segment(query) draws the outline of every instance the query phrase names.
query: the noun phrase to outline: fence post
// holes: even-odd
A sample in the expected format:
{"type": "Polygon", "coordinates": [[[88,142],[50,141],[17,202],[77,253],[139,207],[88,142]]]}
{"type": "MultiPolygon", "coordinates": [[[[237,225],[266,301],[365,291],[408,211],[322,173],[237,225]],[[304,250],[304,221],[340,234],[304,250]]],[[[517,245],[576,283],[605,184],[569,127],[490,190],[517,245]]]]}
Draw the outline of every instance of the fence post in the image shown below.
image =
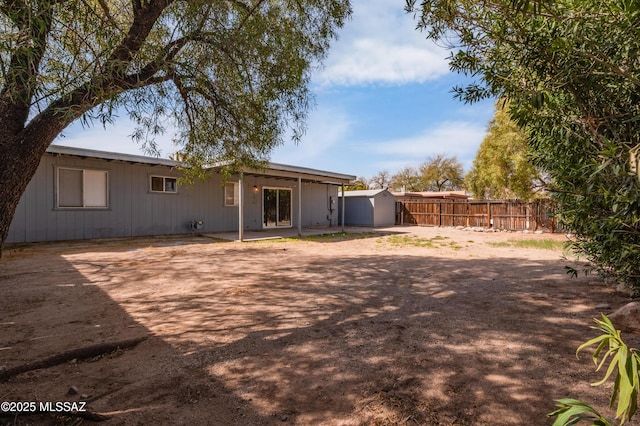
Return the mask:
{"type": "Polygon", "coordinates": [[[492,227],[491,220],[491,203],[489,202],[487,202],[487,228],[491,228],[492,227]]]}
{"type": "Polygon", "coordinates": [[[469,204],[470,203],[466,202],[466,227],[469,227],[470,221],[470,211],[469,204]]]}

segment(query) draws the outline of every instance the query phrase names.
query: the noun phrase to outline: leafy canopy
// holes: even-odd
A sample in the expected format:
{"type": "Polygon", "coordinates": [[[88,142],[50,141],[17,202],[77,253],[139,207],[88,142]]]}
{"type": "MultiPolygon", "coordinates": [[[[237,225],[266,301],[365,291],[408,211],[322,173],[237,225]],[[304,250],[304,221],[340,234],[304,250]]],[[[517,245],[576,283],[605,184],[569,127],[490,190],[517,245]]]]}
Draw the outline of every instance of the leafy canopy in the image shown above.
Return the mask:
{"type": "Polygon", "coordinates": [[[427,160],[421,165],[419,169],[421,186],[423,191],[437,191],[458,190],[463,188],[464,182],[464,170],[462,165],[455,156],[448,156],[444,154],[439,154],[427,157],[427,160]]]}
{"type": "Polygon", "coordinates": [[[535,194],[544,189],[546,183],[543,179],[543,173],[531,163],[528,153],[528,142],[526,133],[511,120],[508,103],[498,100],[495,106],[495,115],[489,125],[487,133],[476,154],[472,168],[465,178],[467,187],[474,197],[480,199],[522,199],[527,200],[533,198],[535,194]]]}
{"type": "Polygon", "coordinates": [[[576,235],[575,247],[596,265],[600,272],[611,274],[640,290],[640,187],[637,177],[629,171],[629,151],[640,142],[640,3],[636,1],[548,0],[427,0],[419,2],[407,0],[407,10],[416,15],[419,28],[425,31],[428,37],[452,49],[449,61],[451,69],[476,78],[472,84],[454,89],[456,96],[467,103],[488,97],[505,97],[510,103],[510,115],[527,133],[534,163],[548,173],[553,184],[548,188],[560,202],[563,223],[576,235]]]}
{"type": "Polygon", "coordinates": [[[7,126],[24,126],[44,120],[55,121],[52,137],[79,117],[87,124],[94,120],[104,123],[112,121],[116,112],[123,110],[139,125],[133,137],[151,151],[155,150],[154,137],[172,126],[178,129],[174,140],[194,166],[215,160],[237,165],[266,159],[272,148],[281,142],[287,128],[293,129],[293,137],[299,139],[304,130],[304,120],[312,98],[308,90],[310,74],[327,52],[329,43],[351,12],[348,0],[63,0],[2,0],[0,4],[0,107],[6,103],[23,112],[20,116],[3,115],[7,126]]]}
{"type": "Polygon", "coordinates": [[[463,189],[464,181],[464,173],[462,165],[455,156],[448,156],[444,154],[439,154],[426,157],[426,161],[416,168],[407,166],[402,169],[391,177],[390,185],[394,190],[401,191],[412,191],[416,192],[427,191],[442,191],[463,189]]]}

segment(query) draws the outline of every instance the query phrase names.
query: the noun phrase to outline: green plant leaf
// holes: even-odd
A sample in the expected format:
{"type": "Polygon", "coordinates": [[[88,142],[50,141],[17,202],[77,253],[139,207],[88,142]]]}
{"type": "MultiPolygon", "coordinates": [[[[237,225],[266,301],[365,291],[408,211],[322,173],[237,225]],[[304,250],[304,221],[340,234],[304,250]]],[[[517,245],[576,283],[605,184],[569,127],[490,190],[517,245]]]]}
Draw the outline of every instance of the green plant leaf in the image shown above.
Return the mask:
{"type": "Polygon", "coordinates": [[[581,401],[574,399],[567,398],[556,400],[558,409],[548,414],[551,417],[557,416],[556,420],[554,421],[553,426],[566,426],[573,425],[584,419],[586,414],[587,418],[594,419],[593,415],[595,415],[598,420],[605,421],[604,425],[609,425],[603,417],[591,406],[581,401]]]}

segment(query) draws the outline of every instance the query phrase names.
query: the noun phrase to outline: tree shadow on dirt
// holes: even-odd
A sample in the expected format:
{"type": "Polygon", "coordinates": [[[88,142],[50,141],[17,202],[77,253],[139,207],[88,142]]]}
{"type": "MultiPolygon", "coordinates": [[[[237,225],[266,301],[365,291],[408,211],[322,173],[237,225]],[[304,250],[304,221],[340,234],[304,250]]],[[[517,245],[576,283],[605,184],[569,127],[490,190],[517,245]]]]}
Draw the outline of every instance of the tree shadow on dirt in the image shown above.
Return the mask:
{"type": "MultiPolygon", "coordinates": [[[[194,367],[190,360],[133,318],[101,288],[62,256],[50,253],[32,253],[2,260],[0,266],[0,365],[9,368],[39,360],[64,352],[98,343],[112,342],[145,336],[149,338],[130,350],[119,350],[89,359],[81,359],[44,369],[27,372],[11,378],[0,386],[0,400],[18,402],[87,402],[86,409],[112,417],[107,424],[165,424],[179,422],[190,424],[210,424],[214,423],[259,425],[275,423],[276,419],[255,414],[248,402],[236,396],[233,390],[199,368],[194,367]],[[73,385],[78,393],[68,393],[73,385]],[[207,409],[209,405],[216,407],[213,412],[207,409]]],[[[52,412],[29,415],[28,409],[18,416],[10,412],[0,412],[0,424],[23,425],[48,425],[79,424],[79,419],[65,412],[52,412]]],[[[98,275],[109,268],[97,261],[98,275]]]]}
{"type": "MultiPolygon", "coordinates": [[[[604,407],[608,404],[606,392],[588,387],[597,378],[588,355],[575,359],[575,348],[589,337],[596,304],[603,303],[616,307],[627,301],[594,279],[569,279],[561,261],[514,259],[453,259],[416,255],[371,254],[361,255],[302,254],[294,246],[226,245],[197,247],[198,258],[187,247],[165,248],[163,252],[141,250],[135,257],[112,252],[101,259],[88,259],[81,255],[47,260],[57,265],[52,279],[43,272],[28,277],[29,288],[18,290],[20,266],[10,262],[10,271],[0,278],[10,294],[2,323],[31,332],[30,339],[46,332],[54,335],[57,327],[64,324],[65,333],[55,351],[98,340],[150,332],[158,337],[142,344],[147,359],[136,355],[136,349],[113,358],[15,379],[9,397],[28,397],[28,387],[50,380],[61,382],[72,377],[89,377],[94,386],[101,384],[112,393],[94,401],[99,410],[141,408],[141,418],[164,422],[181,419],[193,404],[207,404],[211,411],[226,407],[228,412],[215,415],[234,424],[265,424],[282,421],[305,424],[545,424],[555,398],[578,397],[604,407]],[[60,304],[60,318],[42,318],[38,308],[60,304]]],[[[18,342],[2,353],[4,360],[44,355],[34,339],[16,355],[11,354],[18,342]]],[[[203,417],[191,417],[197,424],[203,417]]]]}
{"type": "Polygon", "coordinates": [[[224,265],[181,269],[177,262],[165,278],[171,282],[190,281],[187,293],[168,292],[123,302],[127,311],[161,333],[205,371],[220,378],[241,397],[252,401],[261,411],[282,412],[305,423],[383,420],[462,424],[492,423],[499,414],[504,424],[539,423],[553,407],[553,399],[586,392],[592,401],[604,401],[587,386],[596,378],[587,359],[575,360],[575,348],[587,338],[596,303],[607,302],[616,307],[624,301],[594,281],[568,279],[560,262],[518,259],[464,260],[389,255],[317,258],[301,258],[295,253],[253,246],[224,251],[226,258],[214,260],[224,265]]]}

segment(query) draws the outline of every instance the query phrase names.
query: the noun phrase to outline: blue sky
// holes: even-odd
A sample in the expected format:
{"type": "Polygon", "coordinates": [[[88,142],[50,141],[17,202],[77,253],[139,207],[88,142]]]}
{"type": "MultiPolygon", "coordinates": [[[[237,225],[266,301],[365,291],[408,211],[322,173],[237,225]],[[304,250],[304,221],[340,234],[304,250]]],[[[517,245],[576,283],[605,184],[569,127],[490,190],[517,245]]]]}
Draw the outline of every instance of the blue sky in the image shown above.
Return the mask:
{"type": "MultiPolygon", "coordinates": [[[[315,74],[312,88],[316,98],[316,105],[309,115],[306,134],[300,144],[286,143],[273,152],[271,161],[281,163],[370,177],[383,170],[394,173],[406,166],[418,166],[430,155],[440,154],[455,155],[468,170],[486,131],[487,124],[494,114],[491,100],[468,106],[452,98],[451,88],[464,80],[463,76],[450,73],[446,60],[447,52],[424,38],[423,34],[415,30],[415,20],[403,11],[404,2],[399,0],[352,0],[354,14],[340,32],[340,39],[334,43],[322,70],[315,74]]],[[[129,138],[134,126],[122,117],[105,129],[99,124],[87,129],[75,124],[66,129],[54,144],[134,154],[143,154],[139,146],[129,138]]],[[[170,132],[157,140],[162,157],[168,157],[175,149],[170,132]]]]}

